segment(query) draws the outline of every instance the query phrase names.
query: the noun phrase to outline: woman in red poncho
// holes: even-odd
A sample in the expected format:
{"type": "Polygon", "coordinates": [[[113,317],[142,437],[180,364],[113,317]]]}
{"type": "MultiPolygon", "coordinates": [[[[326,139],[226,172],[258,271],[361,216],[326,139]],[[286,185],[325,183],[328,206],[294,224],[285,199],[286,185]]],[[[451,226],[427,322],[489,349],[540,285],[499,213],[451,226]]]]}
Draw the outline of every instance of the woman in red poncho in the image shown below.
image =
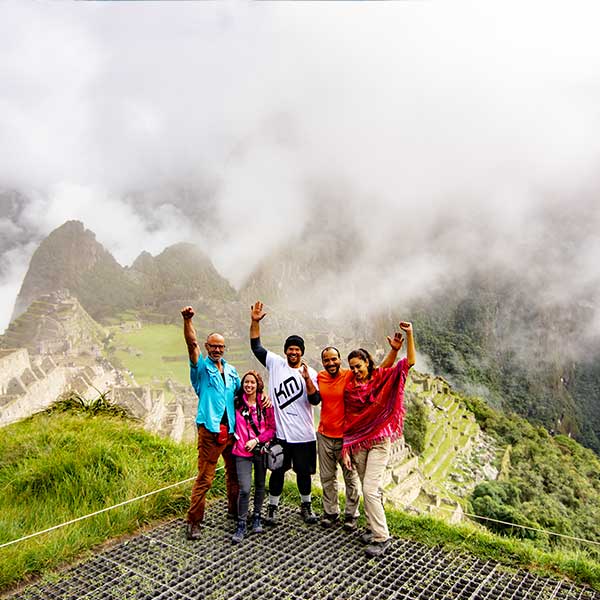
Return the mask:
{"type": "Polygon", "coordinates": [[[376,368],[369,352],[363,349],[354,350],[348,356],[349,366],[354,375],[344,390],[344,433],[342,454],[345,465],[349,468],[356,468],[361,482],[365,509],[369,530],[362,538],[367,545],[365,550],[367,555],[373,557],[382,555],[389,545],[390,541],[384,508],[382,482],[390,451],[391,443],[402,435],[404,408],[403,404],[404,388],[409,368],[415,364],[416,356],[412,325],[408,322],[399,322],[400,329],[405,332],[407,343],[407,356],[390,368],[376,368]]]}

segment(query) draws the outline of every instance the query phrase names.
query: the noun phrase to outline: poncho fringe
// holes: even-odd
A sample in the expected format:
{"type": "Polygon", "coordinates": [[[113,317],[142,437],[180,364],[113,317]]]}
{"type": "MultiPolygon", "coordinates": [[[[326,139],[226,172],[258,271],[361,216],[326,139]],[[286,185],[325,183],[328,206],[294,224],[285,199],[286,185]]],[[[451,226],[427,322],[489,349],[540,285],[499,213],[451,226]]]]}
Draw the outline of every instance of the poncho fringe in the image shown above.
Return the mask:
{"type": "Polygon", "coordinates": [[[385,369],[375,369],[370,380],[364,386],[355,386],[352,380],[344,391],[344,433],[342,455],[344,456],[362,449],[368,450],[374,445],[388,438],[394,441],[402,437],[404,413],[405,414],[403,399],[405,384],[409,368],[407,359],[403,358],[393,368],[385,369]]]}

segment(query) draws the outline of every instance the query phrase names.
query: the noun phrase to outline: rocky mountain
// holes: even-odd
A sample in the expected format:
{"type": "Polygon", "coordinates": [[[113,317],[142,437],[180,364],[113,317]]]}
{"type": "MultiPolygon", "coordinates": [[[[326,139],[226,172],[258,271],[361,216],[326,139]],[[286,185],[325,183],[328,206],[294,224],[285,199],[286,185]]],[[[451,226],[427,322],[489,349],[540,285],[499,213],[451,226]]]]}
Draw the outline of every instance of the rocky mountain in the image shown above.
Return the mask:
{"type": "Polygon", "coordinates": [[[40,245],[33,255],[27,272],[17,298],[13,315],[13,319],[23,313],[34,300],[43,295],[65,289],[70,291],[94,319],[101,319],[119,311],[128,309],[137,304],[139,300],[139,291],[137,286],[112,256],[95,238],[95,234],[78,221],[69,221],[52,232],[40,245]]]}
{"type": "MultiPolygon", "coordinates": [[[[373,348],[374,340],[383,340],[395,324],[395,315],[405,315],[415,323],[419,351],[430,357],[434,372],[447,378],[463,393],[481,396],[494,407],[516,413],[555,432],[572,436],[600,453],[600,341],[592,336],[594,299],[585,295],[542,298],[541,292],[552,285],[553,272],[538,267],[535,271],[499,266],[492,273],[483,269],[463,274],[460,278],[443,280],[406,300],[390,301],[364,317],[351,315],[335,329],[349,328],[355,337],[362,338],[373,348]]],[[[312,223],[278,253],[265,259],[239,293],[244,297],[257,297],[258,292],[279,311],[289,308],[302,315],[302,310],[318,312],[352,295],[364,299],[357,306],[374,304],[369,291],[358,286],[351,290],[339,284],[360,280],[360,273],[355,273],[352,258],[355,248],[351,229],[342,227],[349,237],[345,238],[312,223]]],[[[401,289],[405,283],[400,279],[394,283],[401,289]]]]}
{"type": "Polygon", "coordinates": [[[237,293],[227,281],[219,275],[209,258],[195,244],[181,243],[169,247],[155,257],[146,252],[141,253],[127,272],[130,277],[137,282],[142,293],[140,305],[151,309],[166,316],[177,315],[181,307],[190,302],[204,302],[214,299],[230,301],[237,299],[237,293]]]}
{"type": "Polygon", "coordinates": [[[191,301],[211,301],[215,298],[233,300],[238,295],[227,281],[217,273],[209,258],[192,244],[177,244],[166,249],[159,255],[155,257],[143,251],[130,268],[122,267],[106,249],[95,239],[95,234],[78,221],[69,221],[50,233],[34,253],[15,304],[13,320],[20,315],[40,296],[62,290],[68,290],[94,319],[102,321],[128,310],[138,310],[167,319],[173,319],[182,305],[191,301]]]}
{"type": "Polygon", "coordinates": [[[54,292],[37,297],[22,315],[12,321],[9,327],[0,338],[0,347],[5,349],[26,348],[30,354],[41,355],[67,355],[83,353],[90,354],[103,346],[107,333],[90,316],[82,307],[77,299],[63,292],[54,292]]]}
{"type": "MultiPolygon", "coordinates": [[[[216,271],[209,258],[192,244],[176,244],[155,257],[143,252],[129,268],[122,268],[81,222],[68,222],[50,234],[35,253],[16,303],[15,314],[22,312],[37,296],[67,288],[93,318],[101,321],[133,309],[143,321],[177,322],[179,307],[191,302],[212,325],[241,339],[247,334],[247,305],[258,297],[269,304],[268,333],[279,336],[293,331],[312,332],[316,344],[326,343],[334,331],[336,339],[368,344],[373,350],[381,350],[386,336],[392,331],[398,314],[414,321],[419,351],[430,357],[434,372],[447,378],[463,393],[484,397],[491,406],[515,412],[554,431],[571,435],[600,453],[600,343],[586,333],[594,314],[585,297],[539,301],[539,291],[548,286],[544,268],[534,278],[529,272],[498,268],[491,274],[483,270],[457,278],[438,281],[436,285],[402,301],[394,300],[376,304],[356,271],[354,256],[362,251],[351,223],[345,223],[340,207],[323,205],[319,213],[278,251],[266,257],[238,292],[216,271]],[[342,298],[354,297],[362,313],[340,311],[343,318],[335,321],[335,310],[342,298]]],[[[404,281],[391,279],[390,285],[402,287],[404,281]]]]}

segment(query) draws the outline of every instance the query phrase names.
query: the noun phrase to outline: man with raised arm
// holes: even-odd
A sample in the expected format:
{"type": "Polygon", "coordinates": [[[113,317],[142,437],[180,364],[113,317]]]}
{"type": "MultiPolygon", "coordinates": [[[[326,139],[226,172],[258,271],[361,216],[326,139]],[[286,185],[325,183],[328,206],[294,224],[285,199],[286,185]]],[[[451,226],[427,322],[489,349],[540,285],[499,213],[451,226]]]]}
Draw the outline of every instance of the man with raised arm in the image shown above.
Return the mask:
{"type": "Polygon", "coordinates": [[[316,371],[308,366],[302,359],[305,348],[304,340],[299,335],[291,335],[285,340],[284,347],[285,358],[267,350],[262,345],[260,339],[260,321],[266,316],[262,302],[258,301],[251,308],[250,342],[252,351],[258,360],[267,368],[269,375],[269,395],[274,406],[276,426],[276,438],[281,441],[284,451],[284,463],[282,467],[272,472],[269,482],[269,503],[265,525],[276,525],[279,501],[283,488],[285,472],[292,467],[296,475],[296,480],[301,499],[301,516],[306,523],[312,524],[318,522],[318,517],[312,512],[311,495],[311,477],[316,471],[316,440],[312,406],[321,402],[316,381],[316,371]]]}
{"type": "MultiPolygon", "coordinates": [[[[345,505],[344,528],[349,531],[356,531],[359,513],[360,483],[356,470],[349,469],[343,464],[342,455],[344,419],[344,388],[352,377],[352,371],[341,367],[341,357],[338,349],[333,346],[326,346],[321,353],[321,361],[324,369],[318,373],[317,380],[322,403],[319,424],[317,433],[319,472],[323,493],[323,515],[321,519],[321,525],[326,528],[332,527],[338,520],[340,511],[338,494],[337,465],[341,465],[345,486],[345,505]]],[[[403,344],[403,338],[400,332],[396,332],[393,338],[387,337],[390,349],[379,367],[389,367],[393,365],[403,344]]]]}
{"type": "Polygon", "coordinates": [[[239,490],[232,449],[235,441],[233,436],[235,424],[234,396],[240,385],[240,379],[235,368],[224,360],[225,344],[223,336],[218,333],[209,334],[204,345],[207,353],[206,357],[202,356],[192,320],[195,313],[191,306],[186,306],[182,310],[184,337],[188,349],[191,383],[198,397],[197,423],[198,473],[192,489],[190,507],[187,514],[186,537],[192,541],[201,537],[200,526],[204,517],[206,495],[212,485],[219,456],[223,455],[225,466],[228,507],[229,514],[236,518],[237,506],[237,498],[239,490]]]}

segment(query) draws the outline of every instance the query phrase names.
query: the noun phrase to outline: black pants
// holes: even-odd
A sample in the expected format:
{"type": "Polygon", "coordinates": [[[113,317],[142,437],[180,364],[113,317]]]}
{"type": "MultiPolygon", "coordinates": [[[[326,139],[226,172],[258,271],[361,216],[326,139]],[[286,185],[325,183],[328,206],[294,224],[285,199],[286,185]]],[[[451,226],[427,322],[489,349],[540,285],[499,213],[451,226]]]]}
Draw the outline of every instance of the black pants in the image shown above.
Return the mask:
{"type": "Polygon", "coordinates": [[[284,462],[282,467],[272,472],[269,481],[269,493],[274,496],[280,496],[283,490],[284,480],[286,471],[292,468],[296,474],[297,486],[300,494],[305,496],[311,494],[311,475],[316,472],[316,441],[296,443],[289,443],[285,441],[278,440],[282,445],[284,452],[284,462]]]}
{"type": "Polygon", "coordinates": [[[252,469],[254,466],[254,515],[260,515],[265,494],[265,483],[266,469],[263,457],[245,457],[235,456],[237,474],[239,486],[238,507],[238,519],[246,521],[247,517],[251,485],[252,469]]]}

